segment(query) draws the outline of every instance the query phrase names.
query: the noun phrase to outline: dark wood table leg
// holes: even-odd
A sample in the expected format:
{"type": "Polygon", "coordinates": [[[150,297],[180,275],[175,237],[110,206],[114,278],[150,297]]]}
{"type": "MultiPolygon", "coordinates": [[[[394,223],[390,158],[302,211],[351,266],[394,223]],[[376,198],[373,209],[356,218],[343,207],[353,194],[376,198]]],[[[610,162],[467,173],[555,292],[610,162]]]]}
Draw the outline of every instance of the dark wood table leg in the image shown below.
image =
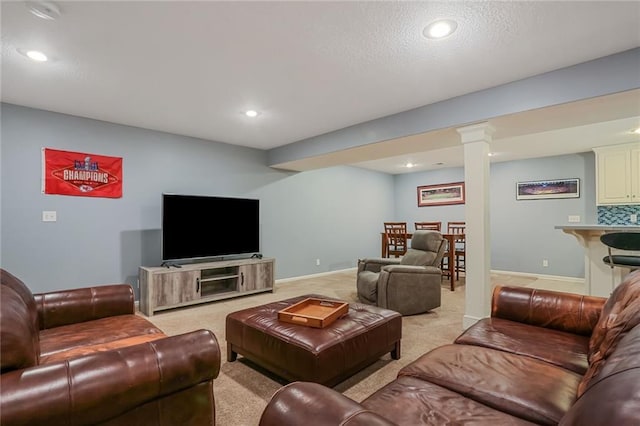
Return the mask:
{"type": "Polygon", "coordinates": [[[449,234],[442,235],[447,239],[448,243],[448,266],[450,282],[450,290],[453,291],[455,290],[454,275],[455,267],[454,263],[455,255],[455,244],[454,235],[449,234]]]}
{"type": "Polygon", "coordinates": [[[454,262],[455,256],[455,252],[454,250],[450,250],[449,255],[449,264],[450,284],[450,290],[453,291],[455,290],[455,282],[454,274],[455,266],[454,262]]]}

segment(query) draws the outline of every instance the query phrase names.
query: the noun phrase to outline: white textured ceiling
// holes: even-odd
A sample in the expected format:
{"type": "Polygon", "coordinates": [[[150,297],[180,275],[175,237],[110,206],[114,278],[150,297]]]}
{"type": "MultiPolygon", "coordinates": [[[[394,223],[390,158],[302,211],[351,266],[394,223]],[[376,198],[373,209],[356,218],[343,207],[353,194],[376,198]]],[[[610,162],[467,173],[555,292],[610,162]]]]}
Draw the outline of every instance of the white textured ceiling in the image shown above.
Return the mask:
{"type": "Polygon", "coordinates": [[[3,102],[256,148],[269,149],[373,119],[634,48],[640,45],[640,2],[588,1],[538,1],[488,2],[481,1],[413,2],[316,2],[117,1],[57,2],[62,14],[56,21],[45,21],[30,14],[23,2],[1,1],[1,93],[3,102]],[[453,18],[459,23],[457,32],[445,40],[432,41],[420,35],[426,23],[438,18],[453,18]],[[43,50],[54,60],[35,64],[17,53],[18,48],[43,50]],[[261,112],[256,119],[248,119],[241,112],[251,108],[261,112]]]}

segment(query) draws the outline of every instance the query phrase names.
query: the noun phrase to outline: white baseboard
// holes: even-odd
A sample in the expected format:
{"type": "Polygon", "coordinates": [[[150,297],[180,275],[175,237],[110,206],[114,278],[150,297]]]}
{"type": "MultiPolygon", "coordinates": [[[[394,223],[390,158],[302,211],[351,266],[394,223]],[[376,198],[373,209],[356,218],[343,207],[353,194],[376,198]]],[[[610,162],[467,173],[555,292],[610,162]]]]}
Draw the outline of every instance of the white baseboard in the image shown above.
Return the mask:
{"type": "Polygon", "coordinates": [[[293,277],[280,279],[276,279],[274,283],[279,284],[302,279],[312,278],[324,276],[342,272],[353,272],[357,270],[357,266],[352,268],[350,268],[339,270],[330,271],[313,274],[293,277]]]}
{"type": "Polygon", "coordinates": [[[491,270],[489,273],[499,275],[508,275],[528,277],[540,279],[546,279],[553,280],[570,282],[579,283],[585,283],[585,278],[572,277],[538,274],[533,273],[517,272],[509,271],[491,270]]]}
{"type": "MultiPolygon", "coordinates": [[[[522,272],[495,270],[491,270],[489,273],[499,275],[509,275],[553,280],[580,283],[584,283],[585,279],[583,278],[562,276],[539,274],[522,272]]],[[[303,279],[319,277],[343,272],[353,272],[357,270],[357,267],[324,272],[280,279],[276,279],[274,283],[278,284],[303,279]]]]}
{"type": "Polygon", "coordinates": [[[483,318],[479,318],[472,316],[470,316],[465,314],[463,317],[463,329],[466,330],[477,322],[481,320],[483,318]]]}

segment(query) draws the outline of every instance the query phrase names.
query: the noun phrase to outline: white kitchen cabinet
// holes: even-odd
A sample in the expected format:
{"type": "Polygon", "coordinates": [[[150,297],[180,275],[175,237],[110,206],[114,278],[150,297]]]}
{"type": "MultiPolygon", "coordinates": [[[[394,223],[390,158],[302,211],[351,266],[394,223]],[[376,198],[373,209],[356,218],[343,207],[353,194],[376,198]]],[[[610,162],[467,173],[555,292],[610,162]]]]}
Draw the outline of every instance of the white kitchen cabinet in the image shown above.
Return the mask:
{"type": "Polygon", "coordinates": [[[640,204],[640,142],[620,145],[594,148],[596,159],[596,177],[597,181],[596,190],[597,205],[640,204]]]}

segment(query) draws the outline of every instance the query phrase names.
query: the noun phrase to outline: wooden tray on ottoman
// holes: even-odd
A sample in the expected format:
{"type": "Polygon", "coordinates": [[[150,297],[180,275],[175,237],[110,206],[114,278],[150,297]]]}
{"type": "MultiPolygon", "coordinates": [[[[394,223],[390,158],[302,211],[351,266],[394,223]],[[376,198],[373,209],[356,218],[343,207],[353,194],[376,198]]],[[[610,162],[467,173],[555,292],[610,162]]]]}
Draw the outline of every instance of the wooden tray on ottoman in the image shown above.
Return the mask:
{"type": "Polygon", "coordinates": [[[342,316],[348,313],[349,307],[348,303],[338,301],[313,298],[307,298],[278,312],[278,320],[285,322],[300,325],[318,328],[323,328],[328,326],[342,316]]]}

